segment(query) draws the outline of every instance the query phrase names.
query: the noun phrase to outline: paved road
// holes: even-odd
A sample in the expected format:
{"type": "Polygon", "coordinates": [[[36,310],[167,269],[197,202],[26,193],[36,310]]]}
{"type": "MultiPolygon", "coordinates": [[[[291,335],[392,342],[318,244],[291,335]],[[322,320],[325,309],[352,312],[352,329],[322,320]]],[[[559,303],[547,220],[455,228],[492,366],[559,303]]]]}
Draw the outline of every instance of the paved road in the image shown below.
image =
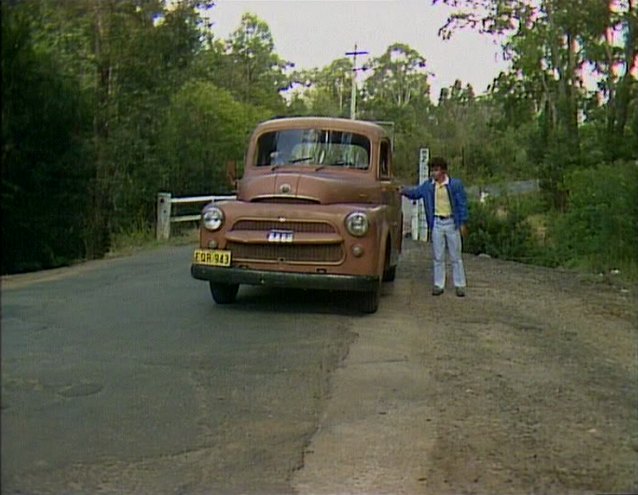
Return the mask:
{"type": "Polygon", "coordinates": [[[450,289],[440,297],[430,296],[431,266],[427,244],[407,240],[394,284],[385,284],[379,313],[363,316],[350,310],[348,298],[338,294],[241,288],[236,306],[214,306],[205,286],[188,275],[190,247],[174,247],[4,282],[2,298],[2,491],[8,494],[287,494],[421,494],[638,493],[638,325],[638,288],[555,270],[467,255],[468,297],[458,299],[450,289]]]}
{"type": "Polygon", "coordinates": [[[325,293],[273,291],[242,287],[239,304],[227,308],[213,304],[207,285],[189,277],[191,247],[168,247],[123,258],[88,263],[75,268],[4,280],[2,290],[2,493],[290,493],[290,474],[301,465],[303,448],[315,431],[327,387],[328,374],[343,358],[354,335],[348,329],[351,318],[360,318],[341,297],[325,293]]]}
{"type": "Polygon", "coordinates": [[[562,271],[468,255],[464,258],[469,280],[467,297],[458,299],[450,289],[437,298],[429,293],[432,276],[429,246],[408,240],[393,287],[385,287],[379,311],[370,319],[353,320],[352,331],[359,334],[343,364],[332,374],[330,395],[317,431],[306,450],[304,468],[293,473],[293,485],[300,495],[354,495],[560,494],[587,495],[638,493],[638,287],[562,271]]]}

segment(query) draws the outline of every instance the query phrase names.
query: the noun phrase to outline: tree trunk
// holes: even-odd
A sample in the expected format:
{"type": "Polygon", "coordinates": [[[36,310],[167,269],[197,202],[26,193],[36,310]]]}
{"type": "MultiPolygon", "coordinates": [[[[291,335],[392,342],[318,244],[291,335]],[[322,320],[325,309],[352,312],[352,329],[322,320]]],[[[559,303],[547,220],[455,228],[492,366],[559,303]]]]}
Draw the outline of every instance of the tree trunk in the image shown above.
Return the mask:
{"type": "Polygon", "coordinates": [[[112,79],[112,69],[108,44],[108,27],[104,9],[105,0],[97,0],[94,5],[95,22],[94,27],[94,52],[96,63],[96,105],[94,117],[95,173],[93,184],[92,197],[92,211],[86,245],[88,258],[94,258],[103,256],[109,248],[111,215],[110,207],[112,168],[109,163],[107,148],[109,133],[109,113],[112,79]]]}
{"type": "Polygon", "coordinates": [[[623,68],[623,72],[619,79],[615,82],[614,69],[617,65],[617,61],[614,57],[611,48],[613,40],[608,38],[605,43],[607,51],[607,85],[608,89],[606,139],[607,155],[610,160],[615,160],[623,156],[623,144],[626,134],[626,129],[629,116],[629,107],[632,97],[632,83],[636,82],[632,73],[638,65],[638,14],[636,10],[635,0],[629,0],[624,25],[625,39],[623,49],[623,56],[620,62],[623,68]]]}
{"type": "Polygon", "coordinates": [[[638,13],[636,13],[634,2],[630,0],[628,8],[623,62],[624,68],[624,73],[618,84],[616,103],[616,113],[615,134],[623,137],[628,117],[628,108],[630,100],[631,84],[633,79],[632,72],[638,65],[638,13]]]}

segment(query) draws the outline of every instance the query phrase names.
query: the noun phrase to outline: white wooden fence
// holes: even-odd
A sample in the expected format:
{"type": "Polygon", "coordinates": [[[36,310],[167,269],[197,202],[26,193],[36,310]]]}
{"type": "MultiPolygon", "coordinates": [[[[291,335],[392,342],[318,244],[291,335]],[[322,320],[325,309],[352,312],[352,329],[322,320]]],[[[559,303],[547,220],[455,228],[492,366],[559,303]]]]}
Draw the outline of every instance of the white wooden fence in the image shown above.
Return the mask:
{"type": "Polygon", "coordinates": [[[156,238],[159,240],[166,240],[170,238],[171,228],[171,223],[199,221],[201,214],[176,215],[173,205],[198,204],[204,204],[213,201],[237,199],[235,195],[217,195],[189,197],[173,198],[171,193],[160,192],[157,196],[157,209],[156,238]]]}
{"type": "MultiPolygon", "coordinates": [[[[166,240],[170,238],[171,224],[179,222],[199,221],[201,214],[193,214],[177,216],[171,205],[206,203],[213,201],[237,199],[235,195],[219,195],[173,198],[171,193],[160,192],[157,196],[157,213],[156,234],[157,240],[166,240]]],[[[468,196],[476,196],[482,203],[488,195],[497,196],[504,193],[513,194],[521,194],[539,190],[539,180],[529,180],[527,181],[516,181],[504,184],[487,186],[483,188],[472,186],[467,188],[468,196]]],[[[422,209],[421,202],[412,202],[403,197],[402,205],[404,217],[404,233],[411,232],[413,239],[426,239],[425,233],[427,228],[423,226],[425,222],[424,215],[418,215],[418,208],[422,209]]]]}

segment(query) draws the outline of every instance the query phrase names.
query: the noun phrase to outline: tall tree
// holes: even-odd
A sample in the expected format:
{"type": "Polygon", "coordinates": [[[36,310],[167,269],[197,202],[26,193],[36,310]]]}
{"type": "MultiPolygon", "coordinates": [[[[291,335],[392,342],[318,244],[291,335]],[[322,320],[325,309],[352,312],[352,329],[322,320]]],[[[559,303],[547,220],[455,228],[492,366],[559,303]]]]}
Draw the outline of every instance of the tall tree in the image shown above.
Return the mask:
{"type": "Polygon", "coordinates": [[[384,104],[397,108],[404,108],[410,105],[424,104],[429,99],[429,85],[427,80],[426,61],[424,57],[406,44],[396,43],[387,48],[385,53],[371,62],[372,73],[365,83],[367,98],[374,101],[378,105],[384,104]]]}
{"type": "Polygon", "coordinates": [[[214,193],[219,194],[229,192],[231,186],[226,179],[226,164],[230,161],[241,162],[248,136],[258,121],[273,116],[269,111],[236,101],[229,92],[208,82],[193,82],[186,85],[174,95],[162,123],[161,142],[159,147],[160,159],[156,177],[162,181],[155,180],[155,185],[179,195],[200,195],[214,193]]]}
{"type": "Polygon", "coordinates": [[[88,164],[94,158],[85,143],[90,134],[90,115],[87,111],[88,105],[79,80],[73,73],[60,70],[60,61],[55,50],[40,41],[34,34],[43,30],[48,19],[39,2],[20,2],[15,4],[2,3],[2,171],[1,198],[3,211],[2,220],[2,273],[23,271],[60,266],[84,255],[82,229],[85,218],[85,197],[90,170],[88,164]]]}
{"type": "Polygon", "coordinates": [[[400,176],[412,179],[416,170],[414,164],[418,162],[419,148],[431,142],[431,135],[427,123],[430,116],[431,107],[429,96],[428,72],[425,57],[406,44],[396,43],[389,46],[381,56],[372,59],[368,65],[368,76],[363,83],[362,95],[359,115],[370,120],[394,122],[395,170],[400,176]]]}
{"type": "Polygon", "coordinates": [[[36,46],[45,47],[55,55],[60,71],[80,81],[80,91],[92,104],[90,112],[93,123],[93,132],[90,141],[95,159],[90,162],[93,170],[91,183],[85,189],[91,199],[83,210],[88,212],[84,235],[87,255],[99,257],[109,249],[111,233],[129,228],[147,220],[154,204],[152,191],[147,188],[157,164],[156,150],[160,122],[172,94],[194,75],[193,63],[200,49],[205,25],[201,18],[201,10],[211,6],[211,1],[185,0],[170,3],[159,0],[71,0],[67,2],[25,0],[16,5],[31,6],[33,11],[39,11],[44,21],[30,29],[36,46]]]}
{"type": "MultiPolygon", "coordinates": [[[[594,66],[605,90],[608,122],[608,136],[625,136],[628,110],[636,80],[631,72],[636,62],[636,10],[633,1],[597,0],[469,0],[432,0],[445,3],[457,9],[440,32],[445,37],[449,37],[454,29],[470,26],[482,32],[502,37],[504,54],[512,61],[512,75],[524,82],[525,93],[534,97],[539,127],[537,149],[544,150],[542,175],[546,178],[545,187],[557,207],[565,207],[565,197],[562,179],[565,170],[581,161],[580,150],[579,120],[587,95],[584,72],[589,65],[594,66]],[[619,30],[625,34],[624,50],[612,49],[608,39],[610,31],[619,30]],[[623,67],[622,76],[613,75],[619,65],[623,67]]],[[[507,82],[512,89],[511,78],[500,78],[500,83],[507,82]]]]}
{"type": "Polygon", "coordinates": [[[304,107],[304,112],[320,115],[339,117],[348,117],[350,110],[350,104],[353,73],[353,64],[351,60],[345,57],[334,60],[327,66],[320,69],[303,70],[293,73],[291,79],[293,86],[293,90],[304,107]]]}
{"type": "Polygon", "coordinates": [[[578,51],[578,37],[582,32],[582,15],[577,14],[586,4],[597,0],[578,0],[574,2],[566,2],[562,0],[542,0],[535,2],[528,0],[443,0],[443,2],[460,9],[449,17],[441,32],[445,38],[451,36],[453,29],[467,27],[477,28],[481,32],[503,37],[504,54],[512,61],[512,71],[521,78],[538,81],[537,101],[539,110],[546,113],[546,121],[553,131],[560,131],[569,142],[573,157],[578,155],[577,101],[582,83],[580,72],[583,62],[582,53],[578,51]]]}
{"type": "Polygon", "coordinates": [[[632,116],[638,114],[638,86],[636,78],[638,67],[638,5],[635,0],[623,0],[606,3],[604,11],[599,12],[598,22],[592,25],[585,45],[588,62],[593,66],[594,72],[600,76],[596,100],[604,102],[606,108],[605,113],[604,140],[606,156],[610,159],[625,158],[638,155],[637,139],[631,139],[630,127],[632,116]]]}
{"type": "Polygon", "coordinates": [[[278,112],[283,112],[285,103],[280,93],[289,86],[289,79],[284,72],[291,65],[279,57],[275,52],[275,46],[269,26],[254,14],[246,13],[242,16],[240,26],[232,33],[227,43],[227,63],[225,70],[227,80],[223,86],[230,90],[241,102],[266,106],[278,112]]]}

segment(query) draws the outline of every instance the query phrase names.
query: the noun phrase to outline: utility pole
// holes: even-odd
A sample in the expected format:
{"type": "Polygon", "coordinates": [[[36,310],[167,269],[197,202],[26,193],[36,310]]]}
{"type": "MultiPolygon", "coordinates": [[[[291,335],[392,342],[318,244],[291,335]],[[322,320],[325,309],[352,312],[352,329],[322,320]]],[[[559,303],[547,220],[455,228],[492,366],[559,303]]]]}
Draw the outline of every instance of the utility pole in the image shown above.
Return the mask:
{"type": "Polygon", "coordinates": [[[352,86],[351,99],[350,118],[355,120],[356,116],[356,99],[357,91],[356,82],[357,72],[361,70],[367,70],[367,67],[357,68],[356,63],[358,55],[366,55],[369,53],[366,51],[357,51],[357,44],[355,43],[354,47],[354,51],[345,53],[346,56],[353,56],[353,65],[352,86]]]}

